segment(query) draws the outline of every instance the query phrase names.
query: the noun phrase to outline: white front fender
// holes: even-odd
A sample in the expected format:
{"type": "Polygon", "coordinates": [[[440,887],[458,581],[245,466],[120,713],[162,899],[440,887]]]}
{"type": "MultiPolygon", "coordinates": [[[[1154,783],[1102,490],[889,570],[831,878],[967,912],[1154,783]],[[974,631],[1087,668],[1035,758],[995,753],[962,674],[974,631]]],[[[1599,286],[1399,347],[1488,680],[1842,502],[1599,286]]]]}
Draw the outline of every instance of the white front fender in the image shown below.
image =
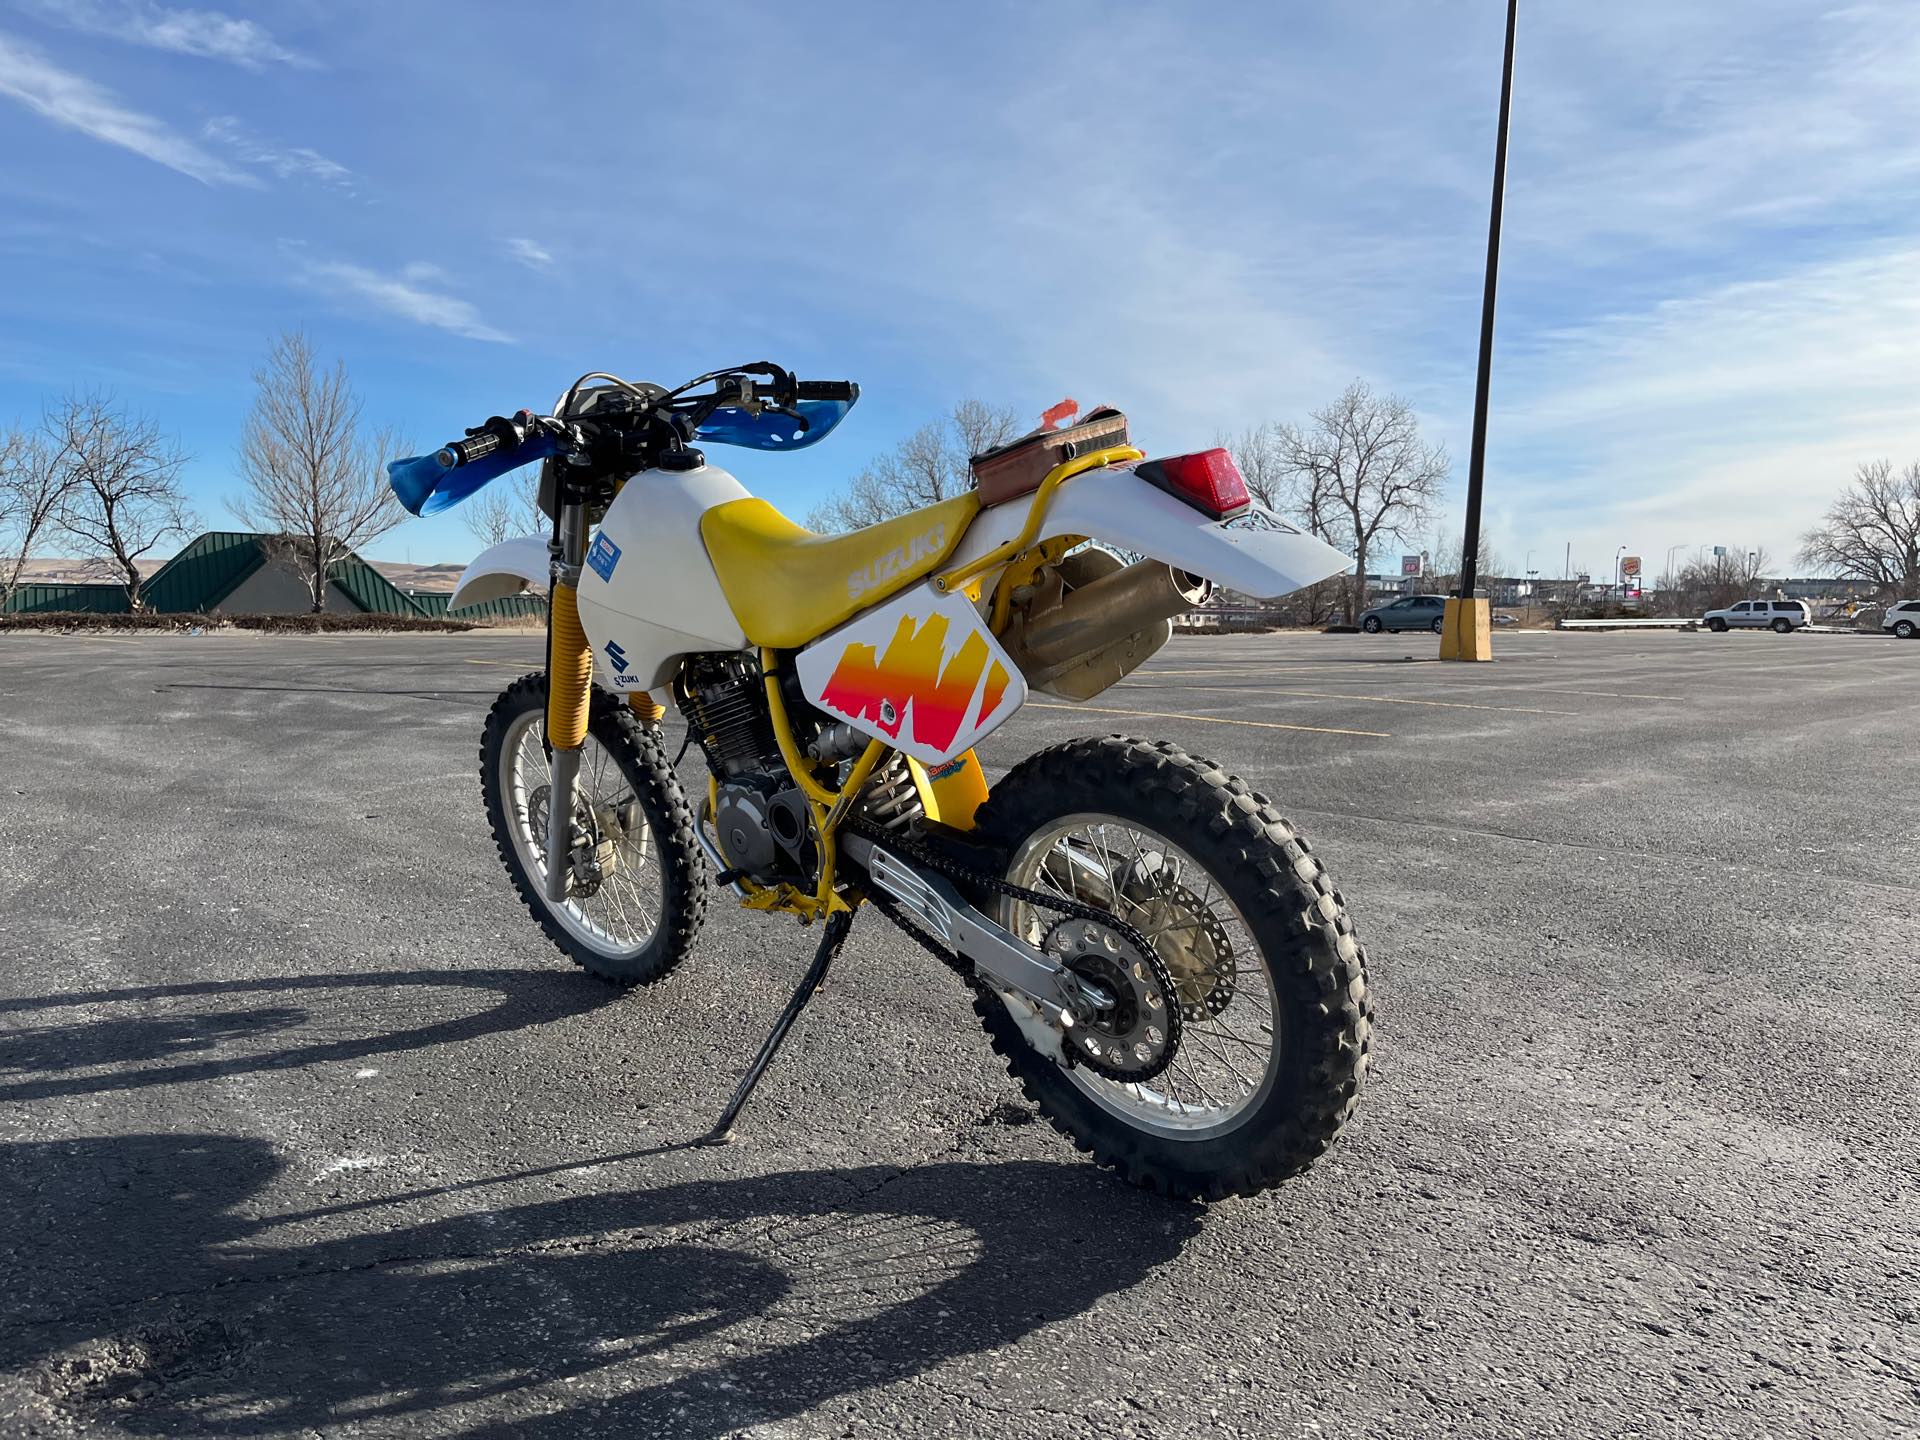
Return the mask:
{"type": "MultiPolygon", "coordinates": [[[[1128,465],[1084,472],[1063,482],[1055,492],[1039,536],[1079,535],[1155,559],[1256,598],[1271,599],[1352,570],[1353,560],[1334,547],[1305,532],[1258,503],[1229,522],[1219,522],[1134,475],[1128,465]]],[[[970,527],[951,563],[965,563],[1017,535],[1026,520],[1028,505],[1024,497],[983,512],[970,527]]]]}
{"type": "Polygon", "coordinates": [[[538,534],[506,540],[483,551],[464,571],[449,603],[449,610],[513,595],[530,586],[544,590],[550,581],[550,560],[547,538],[538,534]]]}

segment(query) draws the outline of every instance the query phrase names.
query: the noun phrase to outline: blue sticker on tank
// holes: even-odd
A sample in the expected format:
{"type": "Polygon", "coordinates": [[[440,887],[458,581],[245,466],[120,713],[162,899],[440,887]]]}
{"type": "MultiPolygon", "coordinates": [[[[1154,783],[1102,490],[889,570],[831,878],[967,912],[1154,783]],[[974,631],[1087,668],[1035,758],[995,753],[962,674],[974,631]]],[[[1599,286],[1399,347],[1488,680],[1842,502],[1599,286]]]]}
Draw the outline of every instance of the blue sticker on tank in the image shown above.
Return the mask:
{"type": "Polygon", "coordinates": [[[587,555],[587,565],[604,580],[609,581],[622,551],[603,531],[597,535],[587,555]]]}

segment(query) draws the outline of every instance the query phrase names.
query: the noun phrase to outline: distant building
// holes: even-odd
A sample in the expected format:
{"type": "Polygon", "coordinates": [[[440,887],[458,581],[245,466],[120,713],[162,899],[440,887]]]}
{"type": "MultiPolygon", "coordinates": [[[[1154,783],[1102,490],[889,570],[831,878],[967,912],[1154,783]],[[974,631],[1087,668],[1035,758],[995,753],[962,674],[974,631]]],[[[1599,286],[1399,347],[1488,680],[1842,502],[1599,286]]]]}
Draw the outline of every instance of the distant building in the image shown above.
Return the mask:
{"type": "MultiPolygon", "coordinates": [[[[307,613],[313,608],[307,580],[284,556],[274,556],[273,537],[256,533],[215,531],[199,535],[147,579],[141,591],[145,607],[156,613],[205,614],[211,616],[307,613]]],[[[370,563],[351,551],[331,568],[325,609],[338,614],[367,613],[420,619],[450,616],[445,592],[403,592],[370,563]]],[[[126,613],[128,606],[124,586],[102,582],[24,583],[9,597],[4,608],[11,613],[79,612],[97,614],[126,613]]],[[[532,596],[518,596],[461,608],[452,618],[509,618],[544,614],[544,601],[532,596]]]]}

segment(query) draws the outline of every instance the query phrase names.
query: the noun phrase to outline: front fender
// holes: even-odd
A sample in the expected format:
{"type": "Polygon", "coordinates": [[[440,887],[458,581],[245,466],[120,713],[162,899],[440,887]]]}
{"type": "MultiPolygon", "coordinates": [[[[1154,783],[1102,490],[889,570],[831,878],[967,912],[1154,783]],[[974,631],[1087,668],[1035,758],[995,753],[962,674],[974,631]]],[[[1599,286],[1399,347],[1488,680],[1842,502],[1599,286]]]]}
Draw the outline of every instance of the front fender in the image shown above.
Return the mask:
{"type": "Polygon", "coordinates": [[[449,603],[449,610],[515,595],[528,586],[544,589],[549,585],[551,564],[547,539],[539,534],[506,540],[482,552],[464,571],[449,603]]]}
{"type": "MultiPolygon", "coordinates": [[[[1121,550],[1141,554],[1259,599],[1274,598],[1350,571],[1354,561],[1338,549],[1307,533],[1258,503],[1229,522],[1219,522],[1134,475],[1129,465],[1086,471],[1059,484],[1045,518],[1040,536],[1081,535],[1121,550]]],[[[950,563],[957,567],[1019,534],[1027,515],[1027,502],[1023,499],[990,508],[976,519],[950,563]]]]}

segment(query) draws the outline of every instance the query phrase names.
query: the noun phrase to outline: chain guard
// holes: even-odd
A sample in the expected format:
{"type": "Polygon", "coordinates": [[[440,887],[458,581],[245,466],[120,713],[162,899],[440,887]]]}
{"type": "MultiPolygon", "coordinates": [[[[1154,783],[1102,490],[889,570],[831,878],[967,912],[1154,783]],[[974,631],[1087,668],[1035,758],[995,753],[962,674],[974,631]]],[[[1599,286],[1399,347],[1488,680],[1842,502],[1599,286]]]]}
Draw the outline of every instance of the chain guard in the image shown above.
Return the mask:
{"type": "MultiPolygon", "coordinates": [[[[918,865],[977,888],[1038,908],[1056,912],[1066,918],[1089,921],[1106,928],[1138,955],[1152,985],[1162,997],[1176,997],[1178,988],[1163,958],[1139,930],[1111,913],[1077,901],[1015,885],[1000,876],[960,862],[855,815],[846,822],[848,829],[918,865]]],[[[1151,1063],[1122,1068],[1076,1044],[1062,1046],[1068,1064],[1083,1067],[1101,1077],[1123,1083],[1138,1083],[1155,1077],[1171,1064],[1179,1049],[1183,1023],[1180,1005],[1165,1006],[1165,1039],[1151,1063]]],[[[972,966],[907,921],[896,906],[882,896],[868,896],[869,902],[972,986],[982,985],[972,966]]],[[[1047,934],[1052,935],[1060,923],[1056,921],[1047,934]]],[[[1070,1030],[1064,1039],[1075,1038],[1070,1030]]]]}

